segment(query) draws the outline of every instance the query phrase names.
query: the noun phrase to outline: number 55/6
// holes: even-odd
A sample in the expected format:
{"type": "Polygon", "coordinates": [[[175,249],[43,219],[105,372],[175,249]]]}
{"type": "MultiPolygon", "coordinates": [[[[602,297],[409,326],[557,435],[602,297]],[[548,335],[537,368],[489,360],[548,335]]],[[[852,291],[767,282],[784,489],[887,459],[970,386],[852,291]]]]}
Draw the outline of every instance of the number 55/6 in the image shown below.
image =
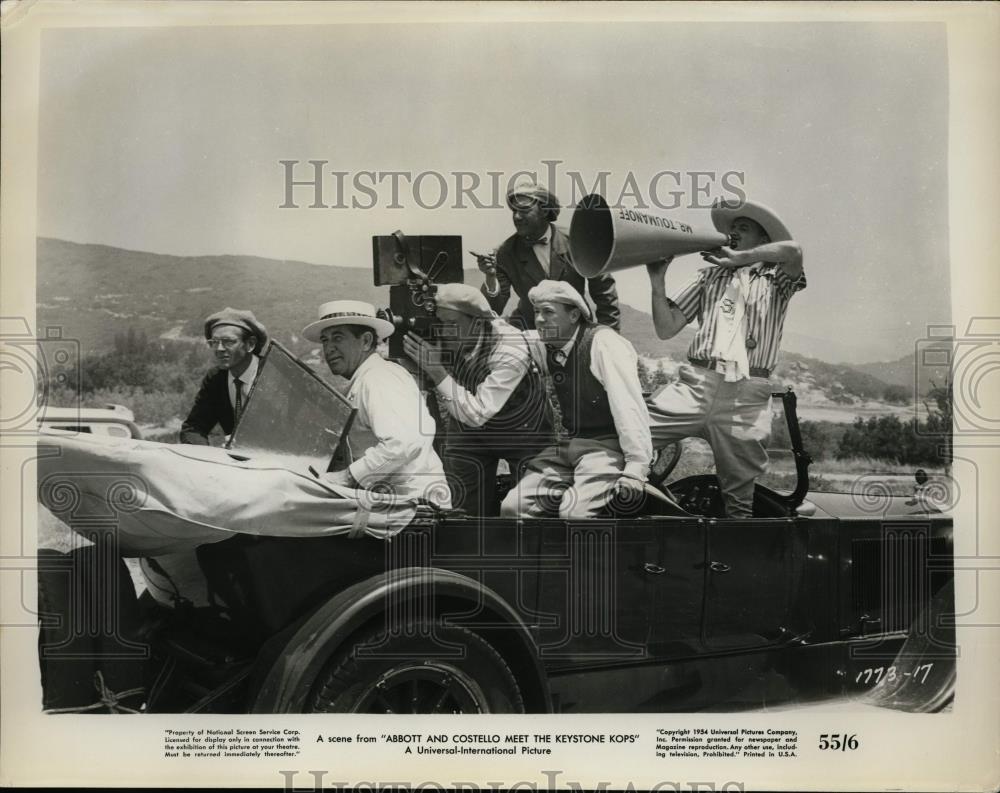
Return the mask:
{"type": "Polygon", "coordinates": [[[856,734],[849,735],[845,734],[833,733],[835,734],[820,734],[819,741],[818,749],[823,750],[845,751],[858,749],[859,743],[856,734]]]}

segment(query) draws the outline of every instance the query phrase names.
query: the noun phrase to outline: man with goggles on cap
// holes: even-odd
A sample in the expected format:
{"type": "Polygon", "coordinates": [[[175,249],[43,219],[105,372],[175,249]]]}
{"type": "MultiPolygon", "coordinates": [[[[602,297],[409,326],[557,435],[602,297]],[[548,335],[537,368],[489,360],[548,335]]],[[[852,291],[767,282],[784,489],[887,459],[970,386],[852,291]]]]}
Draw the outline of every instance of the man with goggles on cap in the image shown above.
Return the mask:
{"type": "Polygon", "coordinates": [[[560,212],[558,200],[545,186],[531,181],[519,181],[508,192],[507,203],[513,214],[515,233],[502,243],[494,256],[478,256],[480,270],[486,275],[482,290],[494,312],[502,313],[513,289],[520,301],[511,318],[514,323],[529,330],[534,328],[534,313],[527,292],[543,280],[565,281],[584,297],[589,294],[594,303],[597,323],[618,330],[621,324],[615,281],[611,275],[604,274],[587,279],[577,273],[572,264],[568,236],[552,224],[560,212]]]}
{"type": "Polygon", "coordinates": [[[499,508],[495,484],[499,460],[506,460],[516,483],[524,461],[550,442],[551,428],[545,412],[545,389],[523,333],[497,316],[481,293],[470,285],[451,283],[438,285],[435,296],[438,345],[430,342],[411,332],[404,338],[404,349],[434,386],[441,404],[451,420],[445,437],[442,459],[451,490],[454,506],[474,515],[497,515],[499,508]]]}

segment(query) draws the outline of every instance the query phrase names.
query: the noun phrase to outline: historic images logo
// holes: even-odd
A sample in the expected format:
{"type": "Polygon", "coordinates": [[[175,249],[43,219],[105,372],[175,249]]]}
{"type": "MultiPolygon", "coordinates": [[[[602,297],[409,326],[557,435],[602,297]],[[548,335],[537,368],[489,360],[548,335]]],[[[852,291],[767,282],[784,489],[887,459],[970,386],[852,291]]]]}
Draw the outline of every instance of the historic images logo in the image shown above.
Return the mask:
{"type": "Polygon", "coordinates": [[[497,171],[453,171],[339,170],[326,159],[283,159],[278,161],[282,200],[277,206],[282,209],[401,209],[410,205],[425,209],[504,209],[507,192],[518,181],[527,178],[545,183],[568,206],[576,205],[585,195],[596,193],[606,197],[611,207],[628,206],[633,209],[675,210],[681,208],[708,209],[716,197],[741,202],[746,199],[744,173],[739,171],[687,170],[662,170],[650,173],[627,172],[623,175],[607,170],[590,171],[586,174],[576,170],[559,171],[563,161],[556,159],[541,160],[541,168],[511,172],[497,171]]]}

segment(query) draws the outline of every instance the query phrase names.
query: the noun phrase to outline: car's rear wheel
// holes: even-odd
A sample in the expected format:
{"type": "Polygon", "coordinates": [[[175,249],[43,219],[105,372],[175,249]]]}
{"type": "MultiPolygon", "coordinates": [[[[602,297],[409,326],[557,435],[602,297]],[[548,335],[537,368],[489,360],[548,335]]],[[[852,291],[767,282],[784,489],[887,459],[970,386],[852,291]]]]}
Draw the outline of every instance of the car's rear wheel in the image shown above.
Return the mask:
{"type": "Polygon", "coordinates": [[[408,635],[391,635],[381,627],[369,631],[331,659],[319,677],[306,709],[312,712],[400,713],[501,713],[524,712],[524,705],[518,684],[505,661],[490,643],[474,632],[464,628],[436,624],[408,635]]]}

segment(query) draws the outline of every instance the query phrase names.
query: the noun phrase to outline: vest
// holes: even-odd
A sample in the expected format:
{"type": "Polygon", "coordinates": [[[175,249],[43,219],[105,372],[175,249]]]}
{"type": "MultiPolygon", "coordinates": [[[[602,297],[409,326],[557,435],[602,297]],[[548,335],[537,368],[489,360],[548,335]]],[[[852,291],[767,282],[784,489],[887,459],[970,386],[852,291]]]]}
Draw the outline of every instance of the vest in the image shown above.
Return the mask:
{"type": "MultiPolygon", "coordinates": [[[[548,442],[551,436],[550,423],[546,414],[545,391],[541,376],[532,360],[529,369],[498,413],[480,427],[469,427],[458,421],[451,422],[453,432],[465,442],[478,438],[492,442],[509,440],[511,446],[516,446],[526,439],[536,439],[540,444],[548,442]]],[[[484,321],[481,342],[473,358],[460,357],[452,372],[453,378],[465,389],[474,393],[490,374],[490,358],[499,340],[491,324],[484,321]]]]}
{"type": "Polygon", "coordinates": [[[583,327],[564,365],[560,367],[554,360],[556,351],[549,347],[546,349],[553,389],[559,402],[563,427],[569,437],[596,438],[617,435],[616,429],[605,387],[593,375],[590,368],[592,344],[595,333],[603,327],[595,324],[588,324],[583,327]]]}

